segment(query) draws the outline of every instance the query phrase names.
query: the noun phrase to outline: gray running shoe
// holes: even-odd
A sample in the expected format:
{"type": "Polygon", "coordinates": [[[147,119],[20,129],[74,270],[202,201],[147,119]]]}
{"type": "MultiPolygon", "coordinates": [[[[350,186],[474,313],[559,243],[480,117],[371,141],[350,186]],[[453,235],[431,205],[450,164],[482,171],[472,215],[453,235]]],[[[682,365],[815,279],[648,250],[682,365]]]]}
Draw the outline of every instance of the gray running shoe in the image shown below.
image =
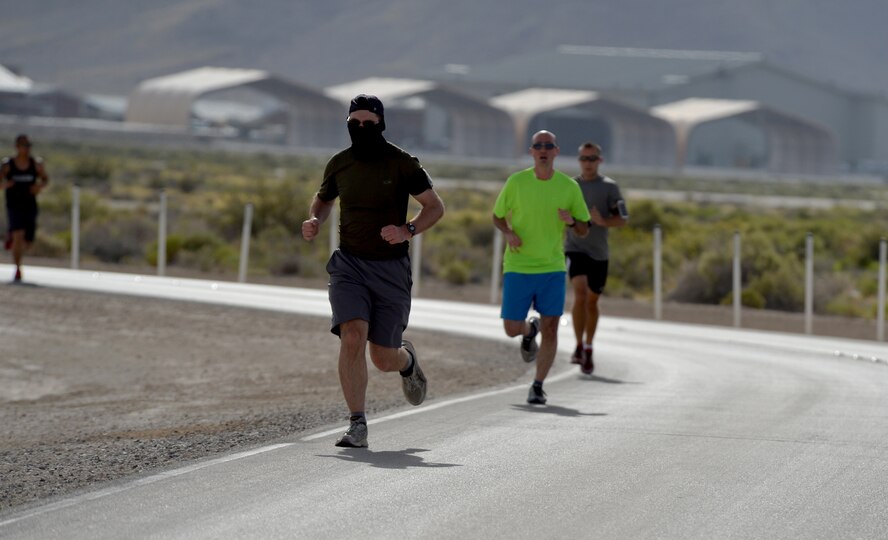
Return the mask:
{"type": "Polygon", "coordinates": [[[339,447],[354,448],[364,448],[368,447],[368,429],[365,421],[351,421],[350,427],[346,431],[336,442],[335,446],[339,447]]]}
{"type": "Polygon", "coordinates": [[[541,387],[537,387],[532,385],[530,389],[528,394],[527,403],[532,404],[546,404],[547,399],[546,394],[541,387]]]}
{"type": "Polygon", "coordinates": [[[537,317],[531,317],[528,321],[531,327],[531,335],[522,337],[520,349],[521,355],[523,360],[528,363],[535,361],[539,348],[535,340],[536,336],[539,332],[540,322],[537,317]]]}
{"type": "Polygon", "coordinates": [[[427,380],[422,371],[418,363],[418,357],[411,341],[403,340],[402,345],[409,353],[412,357],[414,362],[413,367],[413,372],[410,376],[402,377],[402,390],[408,402],[415,406],[420,405],[425,400],[427,391],[427,380]]]}

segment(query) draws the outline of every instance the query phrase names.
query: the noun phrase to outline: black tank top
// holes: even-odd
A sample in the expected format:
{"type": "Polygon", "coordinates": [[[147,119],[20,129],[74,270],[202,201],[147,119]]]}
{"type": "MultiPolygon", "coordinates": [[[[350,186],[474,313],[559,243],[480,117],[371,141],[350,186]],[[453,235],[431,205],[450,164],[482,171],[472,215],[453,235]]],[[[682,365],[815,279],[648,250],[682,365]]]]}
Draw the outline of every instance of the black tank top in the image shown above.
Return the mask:
{"type": "Polygon", "coordinates": [[[29,158],[29,163],[27,168],[23,169],[19,169],[16,164],[14,157],[6,159],[9,168],[6,178],[13,181],[14,185],[6,190],[6,196],[7,206],[12,207],[35,204],[36,198],[31,192],[31,187],[36,183],[38,174],[37,172],[36,161],[33,157],[29,158]]]}

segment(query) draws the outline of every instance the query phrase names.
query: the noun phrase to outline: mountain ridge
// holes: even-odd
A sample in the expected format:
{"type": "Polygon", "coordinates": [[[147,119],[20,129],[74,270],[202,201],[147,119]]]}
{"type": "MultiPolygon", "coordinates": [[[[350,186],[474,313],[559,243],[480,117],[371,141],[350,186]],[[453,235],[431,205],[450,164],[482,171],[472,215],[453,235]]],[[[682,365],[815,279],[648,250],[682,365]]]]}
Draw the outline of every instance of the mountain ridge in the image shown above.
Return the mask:
{"type": "Polygon", "coordinates": [[[309,86],[321,87],[370,76],[418,76],[432,67],[453,64],[479,65],[542,49],[550,50],[562,45],[757,52],[767,61],[811,78],[852,90],[885,94],[888,87],[888,71],[882,58],[888,49],[888,35],[880,29],[888,17],[888,3],[881,0],[854,0],[841,4],[824,0],[748,0],[742,3],[717,3],[694,0],[672,0],[667,4],[642,0],[624,0],[619,4],[600,1],[559,0],[543,4],[526,0],[501,1],[467,0],[332,0],[328,2],[268,0],[253,5],[233,0],[157,0],[147,5],[90,0],[49,0],[8,8],[0,21],[0,63],[16,67],[34,80],[78,92],[127,94],[140,80],[205,65],[264,69],[309,86]]]}

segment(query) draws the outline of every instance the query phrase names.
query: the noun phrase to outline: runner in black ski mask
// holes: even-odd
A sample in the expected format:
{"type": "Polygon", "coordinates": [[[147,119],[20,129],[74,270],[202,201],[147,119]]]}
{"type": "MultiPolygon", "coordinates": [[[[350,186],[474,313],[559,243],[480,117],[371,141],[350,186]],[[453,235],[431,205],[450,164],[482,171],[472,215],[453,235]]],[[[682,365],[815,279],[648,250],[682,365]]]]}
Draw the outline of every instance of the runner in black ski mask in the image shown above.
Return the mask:
{"type": "Polygon", "coordinates": [[[386,142],[381,133],[385,130],[384,111],[383,103],[374,95],[360,94],[351,101],[349,108],[349,117],[347,121],[348,130],[352,143],[352,148],[355,158],[359,160],[369,160],[374,158],[386,142]],[[373,115],[359,114],[362,118],[358,119],[354,114],[358,111],[367,111],[373,115]]]}

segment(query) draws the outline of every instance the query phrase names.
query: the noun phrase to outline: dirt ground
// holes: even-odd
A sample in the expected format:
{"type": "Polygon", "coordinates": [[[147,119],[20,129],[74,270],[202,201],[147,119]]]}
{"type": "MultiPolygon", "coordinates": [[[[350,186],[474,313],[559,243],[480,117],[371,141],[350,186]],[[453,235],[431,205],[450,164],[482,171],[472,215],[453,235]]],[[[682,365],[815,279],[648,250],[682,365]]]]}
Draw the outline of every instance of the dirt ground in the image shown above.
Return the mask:
{"type": "MultiPolygon", "coordinates": [[[[344,422],[346,413],[335,368],[339,341],[329,332],[327,319],[246,309],[5,284],[0,289],[0,512],[65,494],[99,483],[278,440],[321,426],[344,422]]],[[[442,333],[408,330],[406,337],[414,341],[430,383],[429,399],[515,382],[527,376],[528,366],[518,359],[516,344],[477,340],[466,346],[466,339],[442,333]]],[[[380,373],[371,367],[367,409],[370,416],[406,406],[397,375],[380,373]]],[[[732,325],[731,310],[722,307],[666,304],[663,318],[672,321],[732,325]]],[[[817,317],[814,333],[873,340],[876,325],[868,321],[817,317]]],[[[747,310],[743,317],[743,327],[802,332],[803,322],[801,315],[747,310]]],[[[419,296],[488,303],[490,290],[482,286],[456,287],[424,282],[419,296]]],[[[604,315],[651,318],[652,310],[649,304],[603,297],[602,308],[604,315]]],[[[280,285],[323,287],[323,280],[289,280],[280,285]]]]}
{"type": "MultiPolygon", "coordinates": [[[[327,319],[209,305],[0,284],[0,427],[0,511],[48,497],[62,495],[93,484],[280,439],[312,428],[345,421],[347,412],[339,386],[337,371],[338,339],[329,332],[327,319]]],[[[518,357],[516,346],[483,340],[467,348],[464,337],[408,329],[406,337],[413,340],[430,384],[429,399],[515,381],[529,369],[518,357]]],[[[371,417],[385,410],[408,407],[400,390],[400,377],[370,369],[367,409],[371,417]]]]}

